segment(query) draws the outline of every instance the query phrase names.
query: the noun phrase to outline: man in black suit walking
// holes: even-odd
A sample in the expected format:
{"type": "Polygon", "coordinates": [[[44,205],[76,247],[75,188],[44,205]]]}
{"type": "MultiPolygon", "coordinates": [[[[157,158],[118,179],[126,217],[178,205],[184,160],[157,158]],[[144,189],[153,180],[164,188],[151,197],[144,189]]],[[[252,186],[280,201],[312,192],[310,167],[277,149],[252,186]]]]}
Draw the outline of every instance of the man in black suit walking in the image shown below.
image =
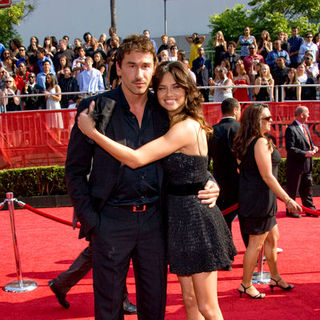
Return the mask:
{"type": "MultiPolygon", "coordinates": [[[[233,144],[233,140],[240,127],[239,121],[241,114],[241,108],[239,102],[233,98],[226,98],[221,105],[221,109],[223,117],[219,123],[213,126],[214,131],[209,141],[208,151],[209,159],[213,159],[213,174],[220,188],[220,193],[217,202],[218,207],[222,210],[224,210],[237,203],[238,203],[238,195],[239,177],[237,161],[232,151],[233,144]]],[[[236,210],[224,216],[226,222],[231,232],[231,225],[237,214],[238,210],[236,210]]],[[[242,237],[246,247],[248,243],[248,235],[242,233],[242,237]]]]}
{"type": "MultiPolygon", "coordinates": [[[[287,154],[287,159],[286,163],[287,171],[287,192],[294,201],[299,191],[303,206],[311,209],[315,209],[312,197],[312,158],[318,151],[318,147],[313,144],[309,130],[306,124],[309,117],[309,111],[307,107],[303,106],[298,106],[295,111],[295,121],[287,127],[285,134],[285,139],[287,154]]],[[[287,211],[287,216],[296,218],[300,218],[302,216],[297,213],[290,213],[287,211]]]]}

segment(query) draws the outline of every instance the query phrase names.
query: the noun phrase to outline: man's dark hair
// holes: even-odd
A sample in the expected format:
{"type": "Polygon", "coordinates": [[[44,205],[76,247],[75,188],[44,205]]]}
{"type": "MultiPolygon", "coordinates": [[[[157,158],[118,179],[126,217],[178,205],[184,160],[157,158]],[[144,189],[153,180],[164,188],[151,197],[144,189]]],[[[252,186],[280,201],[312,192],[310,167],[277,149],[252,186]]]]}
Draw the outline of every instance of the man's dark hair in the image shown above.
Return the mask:
{"type": "Polygon", "coordinates": [[[239,101],[233,98],[228,98],[224,100],[223,101],[221,105],[221,110],[223,115],[228,114],[232,114],[234,109],[239,107],[239,101]]]}
{"type": "Polygon", "coordinates": [[[39,49],[38,47],[38,52],[43,53],[45,55],[46,54],[46,50],[44,48],[40,47],[39,49]]]}
{"type": "Polygon", "coordinates": [[[232,41],[229,41],[228,43],[228,47],[230,45],[234,46],[235,49],[237,47],[236,42],[232,41]]]}
{"type": "Polygon", "coordinates": [[[125,38],[117,51],[117,62],[120,67],[121,67],[122,60],[124,59],[125,54],[130,54],[131,51],[134,51],[146,53],[151,53],[153,56],[154,63],[156,66],[157,59],[155,51],[155,49],[152,43],[147,37],[143,35],[134,34],[125,38]]]}

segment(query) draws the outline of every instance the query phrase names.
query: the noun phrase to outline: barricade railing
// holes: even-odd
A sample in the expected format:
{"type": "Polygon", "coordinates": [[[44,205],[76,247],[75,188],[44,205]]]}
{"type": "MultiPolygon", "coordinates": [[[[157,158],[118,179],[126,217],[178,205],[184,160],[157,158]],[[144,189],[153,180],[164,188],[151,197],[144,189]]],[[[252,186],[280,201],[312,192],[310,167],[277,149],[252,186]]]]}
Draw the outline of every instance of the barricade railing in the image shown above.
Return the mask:
{"type": "MultiPolygon", "coordinates": [[[[273,102],[271,101],[279,102],[279,92],[281,92],[281,97],[285,96],[284,95],[284,89],[287,87],[302,87],[300,88],[308,87],[312,87],[319,88],[320,84],[297,84],[275,85],[276,86],[268,85],[254,85],[251,84],[247,85],[233,85],[227,86],[223,85],[209,86],[197,86],[198,89],[229,89],[227,88],[236,89],[241,89],[245,88],[250,90],[256,88],[273,88],[275,94],[271,94],[269,100],[264,100],[264,102],[273,102]]],[[[109,90],[102,90],[94,92],[86,91],[62,92],[53,94],[56,95],[79,95],[80,98],[86,96],[90,96],[109,91],[109,90]]],[[[24,98],[45,96],[49,96],[54,93],[38,93],[40,94],[25,94],[15,95],[15,97],[24,98]]],[[[1,107],[0,112],[6,112],[6,105],[0,103],[1,107]]],[[[12,98],[12,95],[3,95],[0,99],[3,100],[8,98],[12,98]]],[[[247,101],[240,101],[243,102],[251,102],[254,100],[249,100],[247,101]]],[[[306,101],[318,101],[317,99],[315,100],[303,100],[306,101]]],[[[291,101],[289,100],[282,100],[280,101],[291,101]]]]}

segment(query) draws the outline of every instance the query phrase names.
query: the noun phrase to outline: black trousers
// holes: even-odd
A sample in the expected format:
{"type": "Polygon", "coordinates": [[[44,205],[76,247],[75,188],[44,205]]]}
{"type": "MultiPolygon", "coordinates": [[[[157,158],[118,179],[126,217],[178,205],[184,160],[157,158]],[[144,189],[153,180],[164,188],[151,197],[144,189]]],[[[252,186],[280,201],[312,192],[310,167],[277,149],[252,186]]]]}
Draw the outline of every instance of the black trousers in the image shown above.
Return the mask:
{"type": "MultiPolygon", "coordinates": [[[[60,274],[53,280],[55,285],[59,288],[61,292],[65,293],[65,294],[85,276],[92,268],[92,248],[90,244],[88,247],[83,250],[71,265],[68,270],[65,271],[60,274]]],[[[124,300],[128,297],[127,289],[125,286],[125,290],[123,300],[124,300]]]]}
{"type": "Polygon", "coordinates": [[[305,173],[299,173],[294,170],[290,170],[290,172],[289,173],[287,169],[287,191],[289,196],[294,200],[295,200],[299,190],[299,192],[302,202],[303,206],[307,207],[308,208],[315,209],[313,202],[312,195],[312,176],[311,172],[305,173]]]}
{"type": "Polygon", "coordinates": [[[95,228],[92,234],[91,241],[93,252],[93,277],[95,304],[95,317],[99,320],[116,320],[123,319],[122,308],[123,295],[125,288],[126,277],[131,259],[132,259],[135,276],[138,320],[157,320],[164,319],[165,314],[167,267],[163,216],[158,205],[149,207],[143,212],[135,212],[119,207],[112,207],[107,205],[100,214],[100,223],[95,228]]]}

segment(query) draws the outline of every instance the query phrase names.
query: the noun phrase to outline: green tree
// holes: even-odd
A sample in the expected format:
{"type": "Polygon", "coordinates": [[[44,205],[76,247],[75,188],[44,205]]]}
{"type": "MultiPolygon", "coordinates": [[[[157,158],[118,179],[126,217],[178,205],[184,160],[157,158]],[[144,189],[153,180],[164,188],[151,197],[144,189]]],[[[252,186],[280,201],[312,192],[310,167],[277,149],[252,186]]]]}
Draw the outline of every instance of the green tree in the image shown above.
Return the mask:
{"type": "Polygon", "coordinates": [[[0,42],[7,46],[10,39],[16,38],[20,38],[20,36],[14,28],[16,26],[20,23],[22,19],[28,15],[35,8],[30,4],[26,4],[26,1],[23,0],[14,4],[9,8],[0,10],[0,42]]]}
{"type": "MultiPolygon", "coordinates": [[[[210,17],[210,24],[212,40],[215,36],[217,31],[222,30],[224,34],[226,41],[232,40],[237,41],[239,36],[242,35],[245,27],[249,26],[253,35],[259,40],[260,36],[262,30],[268,30],[273,40],[277,38],[277,34],[281,31],[289,33],[292,26],[298,26],[300,30],[300,34],[304,36],[307,31],[317,32],[320,24],[312,23],[312,21],[320,21],[320,0],[291,0],[287,1],[279,0],[253,0],[248,3],[252,8],[252,10],[245,9],[245,5],[236,5],[231,9],[227,9],[220,14],[216,14],[210,17]]],[[[211,41],[209,45],[213,43],[211,41]]]]}
{"type": "Polygon", "coordinates": [[[253,8],[253,12],[262,20],[266,14],[271,13],[271,14],[278,13],[283,14],[286,19],[290,20],[294,20],[301,17],[305,17],[311,21],[320,21],[320,0],[285,0],[287,1],[280,0],[252,0],[247,4],[253,8]]]}

